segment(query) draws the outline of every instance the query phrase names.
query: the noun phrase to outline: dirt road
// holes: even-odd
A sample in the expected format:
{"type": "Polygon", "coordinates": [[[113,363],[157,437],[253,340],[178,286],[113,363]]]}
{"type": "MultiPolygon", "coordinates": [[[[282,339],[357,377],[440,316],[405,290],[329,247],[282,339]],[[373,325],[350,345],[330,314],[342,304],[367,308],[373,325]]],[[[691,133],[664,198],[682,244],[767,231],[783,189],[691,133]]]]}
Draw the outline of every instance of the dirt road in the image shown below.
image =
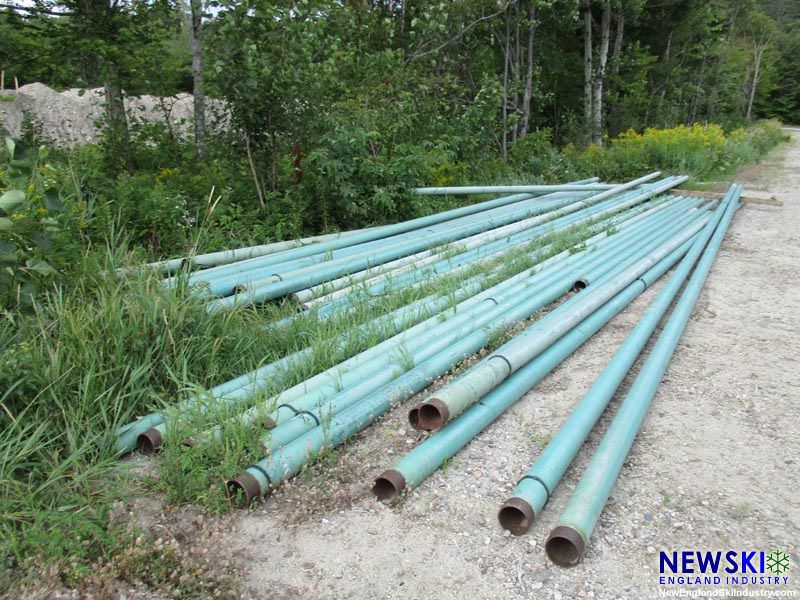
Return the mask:
{"type": "MultiPolygon", "coordinates": [[[[659,288],[647,292],[535,388],[528,395],[397,507],[386,507],[372,499],[371,481],[417,441],[405,424],[406,408],[402,407],[252,511],[237,514],[229,543],[246,547],[249,572],[244,585],[253,598],[562,598],[630,599],[663,597],[670,590],[800,590],[800,280],[800,132],[795,130],[793,143],[782,146],[757,168],[741,173],[747,189],[765,189],[784,201],[784,207],[747,205],[737,213],[690,321],[581,564],[571,569],[556,568],[545,555],[544,543],[601,436],[595,432],[529,534],[516,538],[500,529],[495,516],[501,503],[603,368],[659,288]],[[719,585],[661,585],[659,552],[742,552],[779,550],[790,557],[787,584],[726,585],[724,570],[719,585]]],[[[605,416],[599,430],[603,432],[610,419],[605,416]]]]}

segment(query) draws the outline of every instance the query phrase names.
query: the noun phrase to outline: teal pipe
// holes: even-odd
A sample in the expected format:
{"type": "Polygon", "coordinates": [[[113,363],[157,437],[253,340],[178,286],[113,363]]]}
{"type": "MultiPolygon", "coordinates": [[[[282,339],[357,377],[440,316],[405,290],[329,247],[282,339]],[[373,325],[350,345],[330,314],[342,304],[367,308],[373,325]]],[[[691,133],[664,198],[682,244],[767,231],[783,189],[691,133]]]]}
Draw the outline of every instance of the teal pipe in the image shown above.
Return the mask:
{"type": "MultiPolygon", "coordinates": [[[[579,211],[540,223],[542,217],[536,217],[495,230],[491,236],[473,241],[462,240],[464,251],[444,259],[434,256],[410,265],[400,272],[392,272],[377,276],[363,283],[368,287],[358,290],[358,295],[364,297],[383,294],[389,289],[394,290],[433,276],[437,276],[474,262],[487,260],[488,256],[504,251],[509,247],[513,247],[525,243],[536,236],[554,233],[584,223],[620,212],[648,198],[653,192],[629,192],[620,197],[593,204],[579,211]],[[507,236],[505,231],[512,232],[507,236]],[[515,228],[522,231],[514,232],[515,228]]],[[[356,285],[341,289],[328,296],[331,301],[353,303],[354,297],[339,300],[353,291],[356,285]]],[[[487,235],[483,233],[476,237],[487,235]]]]}
{"type": "Polygon", "coordinates": [[[360,402],[347,408],[324,423],[316,427],[259,461],[245,468],[241,474],[227,482],[228,492],[239,504],[248,505],[297,473],[320,452],[326,448],[336,447],[350,437],[367,426],[395,405],[405,401],[419,391],[430,385],[435,373],[444,371],[463,358],[462,346],[451,347],[412,369],[368,396],[360,402]]]}
{"type": "Polygon", "coordinates": [[[519,482],[511,495],[500,508],[498,516],[501,526],[516,535],[521,535],[527,531],[544,506],[558,483],[618,388],[683,285],[727,208],[731,195],[730,191],[669,280],[601,374],[582,399],[527,473],[519,482]]]}
{"type": "Polygon", "coordinates": [[[575,185],[561,185],[557,186],[547,185],[509,185],[487,186],[461,186],[439,187],[420,187],[412,190],[415,195],[425,196],[438,195],[463,195],[494,194],[498,193],[505,194],[521,193],[534,194],[543,194],[553,191],[553,187],[558,187],[560,191],[604,191],[613,188],[614,184],[603,184],[575,185]]]}
{"type": "MultiPolygon", "coordinates": [[[[137,447],[144,453],[152,453],[165,441],[171,416],[198,410],[205,412],[204,407],[210,406],[216,409],[226,407],[231,408],[252,398],[263,388],[272,377],[293,368],[301,367],[313,352],[313,348],[309,346],[258,368],[251,372],[216,386],[200,394],[194,395],[163,411],[152,413],[119,428],[116,432],[117,439],[116,448],[117,452],[128,452],[137,447]]],[[[453,298],[445,296],[424,298],[359,326],[347,333],[340,346],[345,346],[349,338],[361,336],[366,332],[388,329],[395,332],[402,331],[411,322],[424,318],[432,319],[452,305],[453,298]]],[[[480,284],[476,279],[465,283],[455,293],[456,299],[468,300],[469,296],[480,292],[480,284]]]]}
{"type": "MultiPolygon", "coordinates": [[[[413,364],[419,364],[452,344],[460,342],[467,332],[483,328],[482,346],[496,333],[559,297],[572,287],[573,279],[568,269],[558,268],[551,271],[548,278],[535,277],[488,299],[496,305],[487,309],[482,304],[414,337],[403,334],[398,336],[406,355],[413,364]]],[[[287,398],[283,392],[270,402],[280,405],[280,409],[270,412],[266,421],[279,425],[261,440],[269,448],[277,448],[357,401],[381,385],[390,381],[404,370],[399,365],[392,368],[390,356],[378,355],[372,360],[359,366],[357,370],[343,369],[338,376],[328,376],[337,383],[330,384],[300,397],[287,398]]],[[[605,265],[606,270],[611,268],[611,256],[621,260],[652,245],[652,228],[642,227],[629,242],[622,234],[604,251],[584,255],[583,259],[594,265],[605,265]]],[[[697,215],[689,215],[685,218],[670,221],[668,231],[679,229],[697,215]]],[[[255,408],[248,411],[253,419],[260,416],[262,410],[255,408]]],[[[463,354],[475,352],[474,346],[468,345],[463,348],[463,354]]]]}
{"type": "Polygon", "coordinates": [[[512,236],[457,255],[432,265],[427,265],[425,260],[419,263],[414,271],[410,273],[408,267],[397,274],[393,273],[384,274],[364,282],[362,285],[373,284],[366,291],[354,286],[340,289],[326,296],[321,296],[303,305],[303,309],[317,307],[317,315],[324,317],[344,310],[352,304],[353,298],[347,294],[356,293],[366,297],[383,293],[386,288],[385,280],[390,281],[392,290],[401,285],[415,286],[419,279],[426,276],[433,270],[437,274],[448,272],[454,274],[466,268],[475,261],[502,260],[502,254],[506,252],[505,246],[517,246],[524,243],[530,236],[556,233],[589,222],[596,221],[601,218],[601,213],[605,212],[610,217],[597,223],[607,223],[611,226],[623,227],[622,223],[631,219],[643,209],[637,209],[616,215],[625,209],[650,198],[657,190],[639,193],[632,191],[620,198],[619,204],[611,200],[601,203],[598,207],[592,206],[572,215],[565,216],[512,236]]]}
{"type": "Polygon", "coordinates": [[[389,504],[398,500],[402,494],[415,488],[495,420],[573,352],[675,264],[688,249],[693,240],[689,240],[635,281],[540,355],[514,374],[500,386],[476,403],[434,435],[428,438],[382,473],[375,481],[373,492],[378,499],[389,504]]]}
{"type": "MultiPolygon", "coordinates": [[[[389,243],[378,248],[360,249],[358,253],[339,257],[289,271],[284,271],[285,265],[281,265],[280,273],[274,268],[250,272],[236,279],[233,288],[239,285],[247,288],[236,294],[208,303],[209,312],[273,299],[405,256],[426,250],[434,246],[451,242],[510,223],[517,220],[545,212],[547,207],[532,205],[496,218],[476,220],[464,225],[389,243]]],[[[571,206],[578,210],[580,201],[571,200],[571,206]]],[[[212,292],[217,282],[212,282],[212,292]]]]}
{"type": "MultiPolygon", "coordinates": [[[[446,243],[483,231],[497,227],[542,212],[541,206],[534,204],[529,207],[521,208],[490,219],[482,218],[474,219],[461,227],[396,243],[375,251],[369,250],[355,255],[343,257],[322,264],[306,267],[290,272],[277,275],[272,279],[264,280],[266,284],[208,305],[210,311],[272,299],[384,262],[418,252],[437,244],[446,243]]],[[[647,181],[661,174],[656,172],[584,200],[577,201],[551,212],[553,217],[575,211],[588,204],[606,198],[647,181]]],[[[672,188],[682,181],[678,178],[672,188]]]]}
{"type": "Polygon", "coordinates": [[[577,564],[583,556],[587,543],[623,465],[689,318],[738,204],[743,186],[735,185],[730,194],[725,212],[716,230],[650,353],[608,429],[545,545],[548,556],[559,566],[571,566],[577,564]]]}
{"type": "Polygon", "coordinates": [[[420,405],[418,416],[421,428],[435,430],[493,389],[511,374],[538,354],[631,282],[639,277],[652,266],[702,228],[706,221],[695,221],[691,226],[676,235],[654,252],[630,266],[615,270],[595,285],[592,294],[576,296],[575,303],[552,312],[539,321],[531,331],[506,343],[484,363],[442,389],[420,405]]]}
{"type": "MultiPolygon", "coordinates": [[[[209,403],[218,404],[239,404],[254,396],[257,391],[269,378],[304,359],[311,349],[305,349],[262,367],[251,373],[242,376],[213,388],[203,395],[190,397],[166,411],[150,414],[117,430],[118,439],[117,448],[119,452],[128,452],[138,444],[144,452],[151,452],[163,442],[169,418],[167,413],[172,414],[190,411],[209,403]]],[[[419,305],[402,308],[387,316],[381,318],[382,322],[374,321],[361,328],[370,328],[392,322],[395,328],[399,327],[398,320],[405,320],[410,312],[419,310],[419,314],[431,314],[438,310],[429,298],[419,305]]],[[[457,293],[465,297],[472,284],[468,284],[457,293]]],[[[509,279],[505,285],[511,285],[525,277],[524,272],[521,277],[509,279]]],[[[571,256],[566,252],[561,254],[569,260],[576,260],[580,255],[571,256]]],[[[487,296],[497,292],[497,288],[483,293],[487,296]]],[[[626,227],[627,223],[618,224],[621,231],[626,227]]],[[[326,376],[322,374],[315,378],[319,381],[326,376]]],[[[647,215],[641,215],[634,218],[638,219],[647,215]]]]}
{"type": "Polygon", "coordinates": [[[402,246],[425,237],[430,238],[447,233],[454,234],[454,240],[460,236],[459,232],[476,223],[508,222],[508,215],[525,211],[529,214],[542,214],[585,198],[586,194],[563,193],[532,200],[529,196],[519,195],[513,204],[493,208],[473,215],[468,215],[426,227],[332,250],[325,251],[323,246],[314,254],[289,260],[278,255],[245,261],[217,270],[208,270],[190,276],[189,283],[202,286],[202,294],[226,296],[232,294],[240,287],[257,287],[257,282],[278,281],[286,274],[300,269],[312,267],[335,260],[344,261],[347,257],[364,256],[391,246],[402,246]]]}

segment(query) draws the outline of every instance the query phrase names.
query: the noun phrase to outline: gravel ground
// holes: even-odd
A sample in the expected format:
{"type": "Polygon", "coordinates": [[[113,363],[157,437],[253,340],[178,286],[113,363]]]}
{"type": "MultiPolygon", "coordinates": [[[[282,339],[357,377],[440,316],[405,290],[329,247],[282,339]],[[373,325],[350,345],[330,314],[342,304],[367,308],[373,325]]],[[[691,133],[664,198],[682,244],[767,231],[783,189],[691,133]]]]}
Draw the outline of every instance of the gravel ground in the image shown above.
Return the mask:
{"type": "MultiPolygon", "coordinates": [[[[800,286],[794,275],[800,260],[800,133],[793,131],[794,141],[776,151],[760,166],[740,174],[748,189],[768,190],[786,203],[781,207],[748,204],[737,213],[653,404],[579,566],[568,569],[557,567],[546,556],[543,545],[611,418],[606,414],[529,533],[515,538],[500,528],[496,517],[499,506],[597,376],[657,293],[660,284],[645,293],[438,472],[395,507],[374,501],[371,491],[372,480],[421,439],[406,424],[407,406],[400,408],[250,511],[239,511],[230,524],[229,545],[246,549],[244,589],[251,598],[572,598],[623,599],[658,598],[663,590],[742,590],[743,586],[660,586],[659,552],[781,550],[790,556],[787,586],[744,586],[748,590],[800,590],[800,503],[797,499],[800,440],[800,352],[796,338],[800,331],[800,286]]],[[[608,412],[612,414],[622,396],[618,395],[608,412]]]]}

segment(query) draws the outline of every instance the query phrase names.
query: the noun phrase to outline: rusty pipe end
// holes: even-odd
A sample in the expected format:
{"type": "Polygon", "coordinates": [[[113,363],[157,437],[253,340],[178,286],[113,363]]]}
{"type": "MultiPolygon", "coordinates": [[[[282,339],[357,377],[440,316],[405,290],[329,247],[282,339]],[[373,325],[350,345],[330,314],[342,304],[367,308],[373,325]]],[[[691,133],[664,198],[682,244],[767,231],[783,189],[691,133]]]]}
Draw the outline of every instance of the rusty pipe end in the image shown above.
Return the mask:
{"type": "Polygon", "coordinates": [[[137,438],[137,451],[150,455],[155,454],[164,441],[161,433],[157,428],[152,428],[140,434],[137,438]]]}
{"type": "Polygon", "coordinates": [[[572,288],[573,291],[578,292],[583,290],[587,288],[589,284],[589,280],[582,278],[575,281],[572,288]]]}
{"type": "Polygon", "coordinates": [[[228,497],[239,507],[247,507],[261,496],[261,490],[260,485],[255,476],[250,473],[245,471],[233,479],[227,481],[227,489],[228,497]]]}
{"type": "Polygon", "coordinates": [[[501,507],[498,513],[498,519],[501,527],[518,536],[524,534],[529,530],[533,523],[535,516],[534,510],[528,502],[521,498],[515,496],[508,499],[501,507]]]}
{"type": "Polygon", "coordinates": [[[444,426],[450,420],[450,413],[449,408],[445,402],[437,398],[432,398],[419,406],[419,419],[420,429],[428,430],[432,431],[437,430],[444,426]]]}
{"type": "Polygon", "coordinates": [[[582,535],[572,527],[559,525],[552,530],[546,542],[545,547],[546,552],[550,559],[558,565],[564,567],[576,566],[580,562],[585,550],[585,541],[582,535]]]}
{"type": "Polygon", "coordinates": [[[390,469],[383,472],[375,481],[372,490],[378,500],[387,504],[392,504],[398,501],[402,493],[406,487],[406,481],[404,476],[398,471],[390,469]]]}

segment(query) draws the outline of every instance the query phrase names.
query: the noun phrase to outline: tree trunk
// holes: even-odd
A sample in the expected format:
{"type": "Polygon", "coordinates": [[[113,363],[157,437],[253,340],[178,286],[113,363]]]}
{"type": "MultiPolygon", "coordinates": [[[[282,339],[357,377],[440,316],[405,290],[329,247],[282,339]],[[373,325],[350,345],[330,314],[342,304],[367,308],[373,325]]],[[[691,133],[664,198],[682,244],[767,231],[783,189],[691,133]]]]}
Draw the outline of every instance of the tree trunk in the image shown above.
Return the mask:
{"type": "Polygon", "coordinates": [[[583,14],[584,26],[584,116],[586,133],[587,145],[591,142],[592,104],[592,84],[593,62],[592,23],[591,5],[590,0],[583,0],[581,6],[581,10],[583,14]]]}
{"type": "Polygon", "coordinates": [[[533,77],[534,67],[534,50],[533,46],[536,29],[537,7],[532,2],[528,9],[528,31],[525,81],[522,108],[522,120],[520,128],[520,137],[527,135],[529,129],[530,111],[532,96],[533,77]]]}
{"type": "Polygon", "coordinates": [[[204,63],[202,49],[202,17],[203,9],[202,0],[189,0],[190,6],[189,39],[192,57],[193,93],[194,123],[195,143],[199,160],[204,163],[207,159],[205,101],[204,78],[204,63]]]}
{"type": "Polygon", "coordinates": [[[603,88],[609,49],[610,39],[611,4],[610,0],[606,0],[604,5],[601,23],[601,37],[597,60],[597,66],[594,78],[593,101],[592,109],[593,113],[592,124],[592,142],[598,146],[603,146],[603,88]]]}
{"type": "Polygon", "coordinates": [[[754,53],[754,68],[752,79],[747,106],[746,115],[747,122],[752,120],[752,111],[756,92],[760,76],[760,69],[763,56],[764,48],[763,46],[756,46],[754,53]]]}
{"type": "Polygon", "coordinates": [[[621,9],[616,16],[616,27],[613,51],[613,66],[615,75],[619,73],[624,35],[624,14],[621,9]]]}
{"type": "Polygon", "coordinates": [[[509,92],[508,94],[510,62],[511,58],[510,53],[510,13],[506,12],[506,17],[505,39],[504,48],[504,64],[503,87],[502,124],[501,156],[504,163],[507,162],[508,156],[508,106],[509,92]]]}
{"type": "Polygon", "coordinates": [[[135,163],[132,156],[129,131],[123,93],[118,78],[115,65],[109,61],[104,67],[104,86],[107,123],[107,129],[106,133],[110,146],[109,156],[131,175],[135,170],[135,163]]]}
{"type": "MultiPolygon", "coordinates": [[[[521,30],[519,5],[518,3],[514,5],[515,37],[514,44],[514,65],[512,70],[513,94],[513,103],[515,114],[520,108],[520,95],[519,84],[521,77],[522,63],[521,52],[521,30]]],[[[517,125],[512,130],[512,142],[516,141],[519,130],[517,125]]]]}

